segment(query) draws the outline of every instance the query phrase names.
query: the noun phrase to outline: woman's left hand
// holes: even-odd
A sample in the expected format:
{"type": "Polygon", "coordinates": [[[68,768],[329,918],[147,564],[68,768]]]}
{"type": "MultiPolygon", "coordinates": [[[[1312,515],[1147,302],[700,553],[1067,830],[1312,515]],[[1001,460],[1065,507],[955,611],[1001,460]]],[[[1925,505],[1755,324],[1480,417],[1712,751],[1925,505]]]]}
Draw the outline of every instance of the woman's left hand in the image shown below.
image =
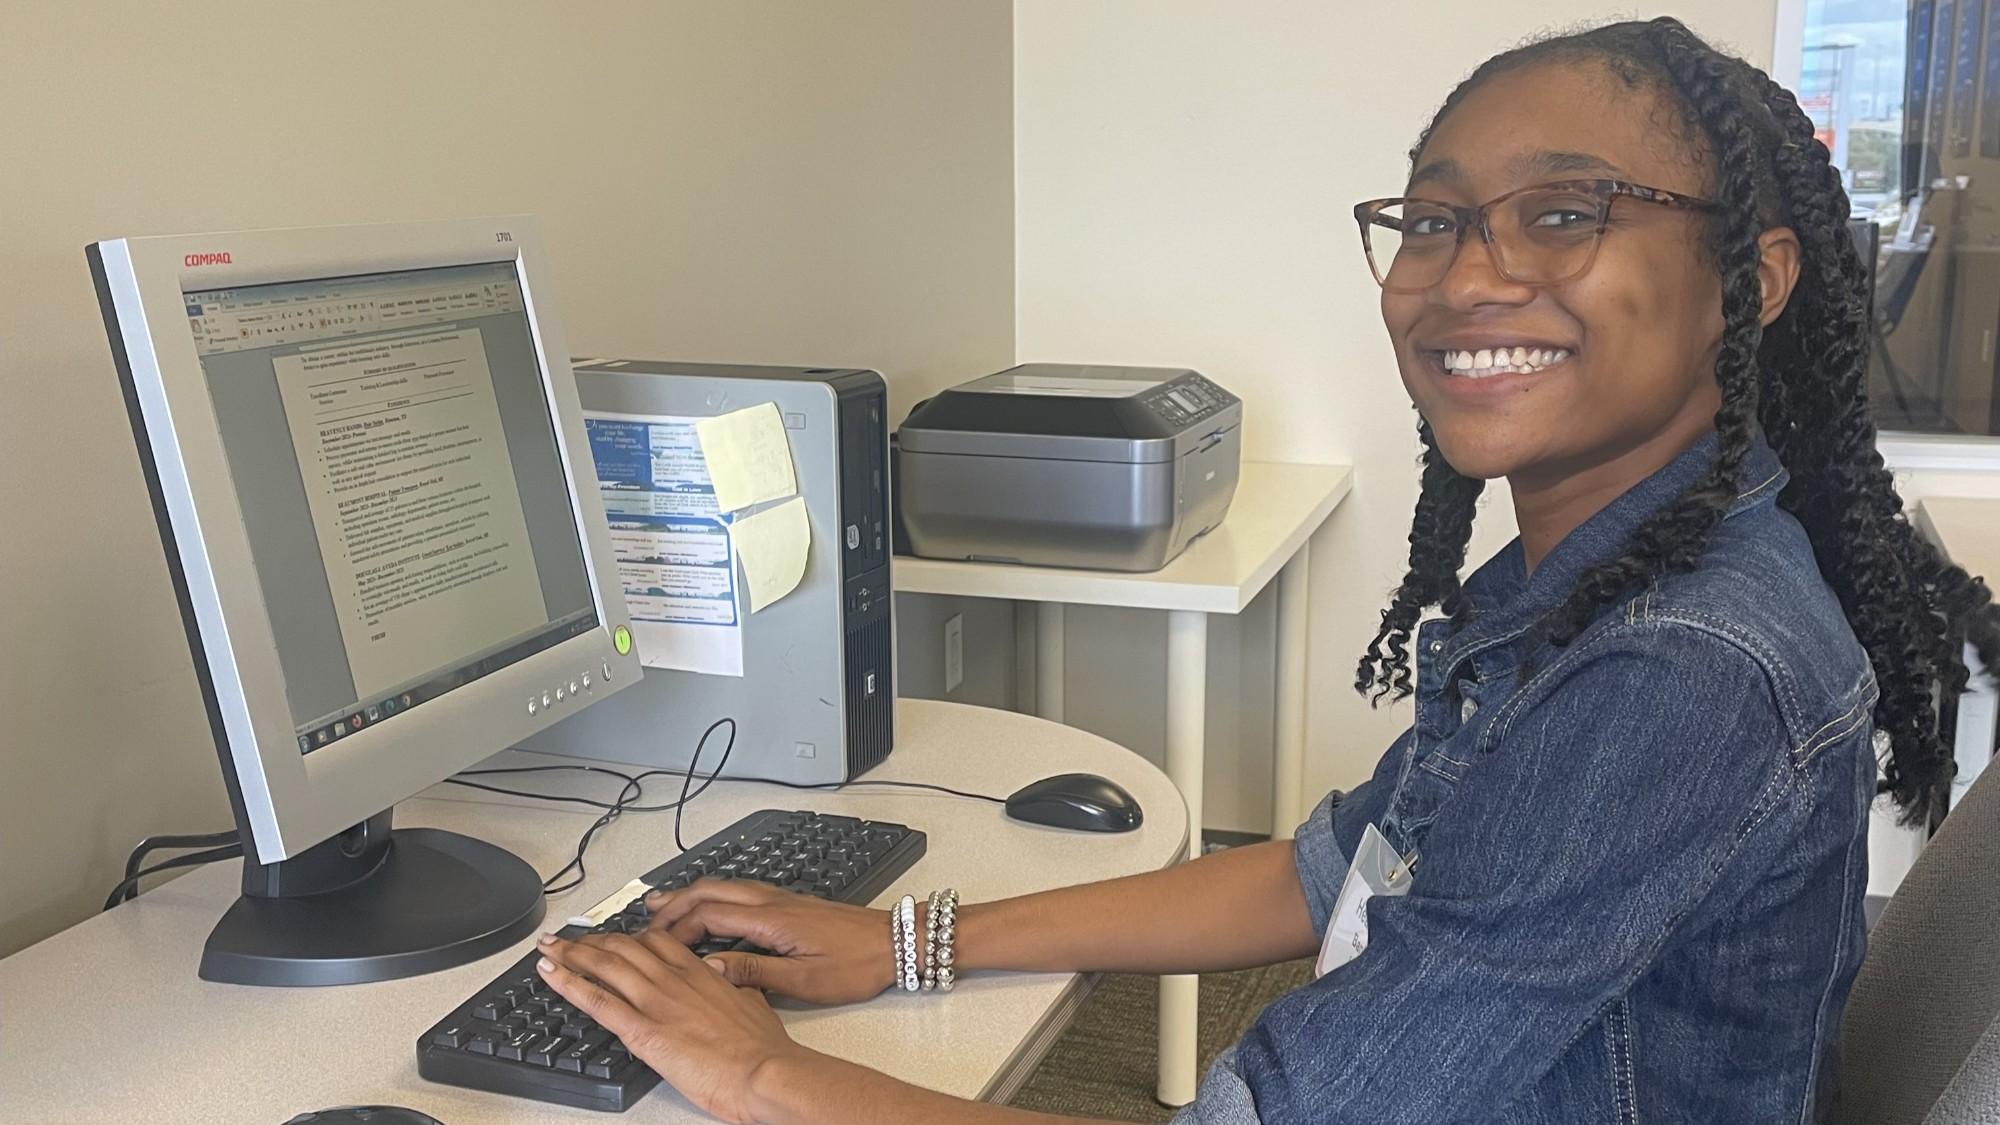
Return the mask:
{"type": "Polygon", "coordinates": [[[759,991],[733,986],[721,973],[662,930],[647,930],[637,935],[593,934],[572,942],[544,935],[539,972],[554,990],[624,1042],[627,1049],[703,1110],[727,1122],[753,1122],[751,1084],[760,1067],[774,1058],[806,1051],[789,1039],[780,1020],[759,991]]]}

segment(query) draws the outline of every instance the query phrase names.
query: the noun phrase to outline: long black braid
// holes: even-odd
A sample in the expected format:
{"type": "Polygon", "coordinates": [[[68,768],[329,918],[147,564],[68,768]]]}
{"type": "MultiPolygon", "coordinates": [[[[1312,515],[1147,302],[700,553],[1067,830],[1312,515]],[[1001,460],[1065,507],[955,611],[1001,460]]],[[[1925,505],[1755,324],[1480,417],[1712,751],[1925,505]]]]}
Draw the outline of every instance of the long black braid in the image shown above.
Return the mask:
{"type": "MultiPolygon", "coordinates": [[[[1913,820],[1938,811],[1955,767],[1939,730],[1934,691],[1962,691],[1968,679],[1962,646],[1971,643],[1989,668],[2000,668],[2000,617],[1984,584],[1945,560],[1911,525],[1878,449],[1866,395],[1868,333],[1865,272],[1846,228],[1850,205],[1828,153],[1794,96],[1753,66],[1710,47],[1675,19],[1609,25],[1539,41],[1489,59],[1452,92],[1411,154],[1419,156],[1434,126],[1485,81],[1500,73],[1551,61],[1604,65],[1630,87],[1653,89],[1678,105],[1689,140],[1714,171],[1712,197],[1725,206],[1710,228],[1707,248],[1721,277],[1724,330],[1715,370],[1721,394],[1715,459],[1700,480],[1637,527],[1619,557],[1588,570],[1542,626],[1551,641],[1566,645],[1615,601],[1664,574],[1693,569],[1738,490],[1741,465],[1760,428],[1792,476],[1778,503],[1804,525],[1821,569],[1872,663],[1880,689],[1874,728],[1889,741],[1882,785],[1913,820]],[[1762,329],[1758,236],[1780,224],[1792,228],[1801,243],[1801,276],[1783,315],[1762,329]]],[[[1377,699],[1409,695],[1408,641],[1424,609],[1435,604],[1459,618],[1458,581],[1480,484],[1450,469],[1423,426],[1424,477],[1411,535],[1410,567],[1357,671],[1357,687],[1377,699]]]]}
{"type": "Polygon", "coordinates": [[[1409,539],[1411,568],[1382,616],[1382,625],[1361,664],[1357,687],[1377,700],[1393,691],[1398,699],[1411,693],[1408,641],[1425,608],[1436,604],[1455,617],[1464,614],[1459,579],[1472,529],[1476,502],[1486,482],[1457,473],[1444,458],[1427,424],[1420,423],[1419,432],[1424,449],[1422,482],[1409,539]]]}

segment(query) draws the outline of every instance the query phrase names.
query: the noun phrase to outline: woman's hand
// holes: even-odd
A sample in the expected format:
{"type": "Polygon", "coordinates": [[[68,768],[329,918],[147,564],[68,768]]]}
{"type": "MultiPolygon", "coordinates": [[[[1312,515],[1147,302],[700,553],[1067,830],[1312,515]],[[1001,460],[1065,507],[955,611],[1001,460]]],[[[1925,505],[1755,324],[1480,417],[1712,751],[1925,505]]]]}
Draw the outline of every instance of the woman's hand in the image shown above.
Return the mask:
{"type": "Polygon", "coordinates": [[[817,1004],[847,1003],[871,998],[893,984],[888,913],[786,892],[757,882],[704,879],[682,890],[654,892],[646,900],[652,915],[649,932],[662,932],[686,946],[710,937],[745,938],[773,955],[726,952],[711,955],[731,984],[775,992],[817,1004]]]}
{"type": "Polygon", "coordinates": [[[704,1111],[729,1122],[753,1123],[752,1081],[767,1062],[789,1056],[811,1054],[790,1040],[776,1014],[757,991],[730,984],[715,965],[705,963],[664,931],[650,930],[639,935],[595,934],[570,942],[545,934],[538,970],[553,989],[616,1036],[637,1057],[704,1111]]]}

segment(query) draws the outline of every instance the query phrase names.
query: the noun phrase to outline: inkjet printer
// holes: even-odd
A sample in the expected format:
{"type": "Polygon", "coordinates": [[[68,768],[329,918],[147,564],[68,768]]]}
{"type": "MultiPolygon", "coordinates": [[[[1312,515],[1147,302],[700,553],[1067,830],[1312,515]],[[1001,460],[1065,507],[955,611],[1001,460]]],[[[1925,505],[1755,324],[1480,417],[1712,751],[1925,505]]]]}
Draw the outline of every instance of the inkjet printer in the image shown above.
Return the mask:
{"type": "Polygon", "coordinates": [[[921,557],[1138,572],[1160,569],[1225,517],[1239,478],[1242,401],[1192,369],[1028,364],[962,384],[917,405],[897,431],[895,481],[900,549],[921,557]]]}

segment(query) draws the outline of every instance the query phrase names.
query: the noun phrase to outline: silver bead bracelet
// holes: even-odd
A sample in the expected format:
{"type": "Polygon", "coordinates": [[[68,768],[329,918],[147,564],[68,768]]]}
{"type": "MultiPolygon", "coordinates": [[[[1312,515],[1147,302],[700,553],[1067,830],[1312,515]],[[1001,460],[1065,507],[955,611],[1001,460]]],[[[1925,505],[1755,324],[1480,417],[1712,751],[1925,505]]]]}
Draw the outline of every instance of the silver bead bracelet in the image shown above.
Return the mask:
{"type": "Polygon", "coordinates": [[[951,991],[955,984],[955,926],[959,895],[954,888],[932,891],[928,901],[922,987],[926,990],[951,991]]]}

